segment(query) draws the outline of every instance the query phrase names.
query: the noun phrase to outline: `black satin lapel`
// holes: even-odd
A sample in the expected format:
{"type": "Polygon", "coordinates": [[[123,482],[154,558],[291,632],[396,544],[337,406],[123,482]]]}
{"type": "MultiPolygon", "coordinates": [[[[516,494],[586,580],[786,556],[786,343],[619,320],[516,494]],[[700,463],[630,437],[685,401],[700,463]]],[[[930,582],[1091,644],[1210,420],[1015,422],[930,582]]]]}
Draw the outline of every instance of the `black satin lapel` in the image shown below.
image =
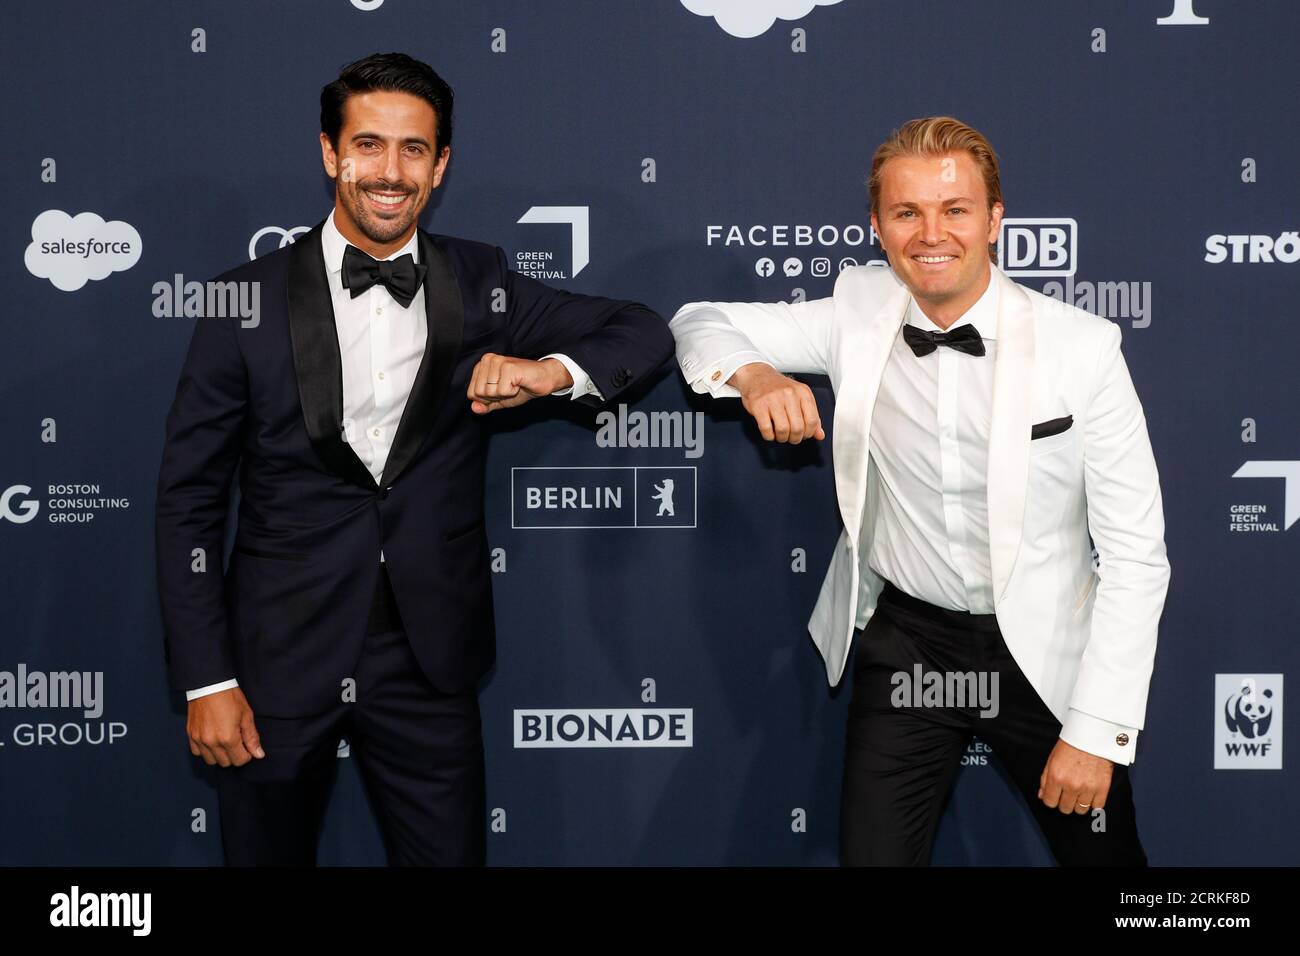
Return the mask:
{"type": "Polygon", "coordinates": [[[371,474],[344,438],[342,432],[343,405],[341,359],[328,281],[322,256],[322,222],[293,243],[290,249],[288,292],[288,312],[298,390],[307,432],[317,454],[336,475],[369,490],[377,487],[371,474]]]}
{"type": "Polygon", "coordinates": [[[425,351],[401,419],[382,477],[382,486],[389,487],[416,456],[435,422],[459,354],[463,335],[464,311],[460,288],[449,260],[424,230],[420,229],[418,235],[421,262],[428,266],[423,285],[427,330],[425,351]]]}

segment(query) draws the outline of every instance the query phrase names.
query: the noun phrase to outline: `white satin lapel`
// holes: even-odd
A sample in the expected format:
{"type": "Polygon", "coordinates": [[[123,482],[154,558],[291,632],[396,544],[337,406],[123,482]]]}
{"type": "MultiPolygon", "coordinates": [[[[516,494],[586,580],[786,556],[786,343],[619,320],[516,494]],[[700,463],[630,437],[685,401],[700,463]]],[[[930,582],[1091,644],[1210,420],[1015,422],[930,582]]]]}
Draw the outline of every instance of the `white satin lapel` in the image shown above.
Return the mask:
{"type": "Polygon", "coordinates": [[[1008,583],[1020,546],[1027,495],[1034,353],[1035,349],[1032,305],[1022,289],[997,268],[993,274],[1001,283],[988,458],[987,489],[992,578],[995,603],[1000,599],[1008,583]]]}
{"type": "Polygon", "coordinates": [[[908,289],[900,282],[897,287],[874,313],[867,311],[875,304],[851,293],[848,301],[856,313],[870,316],[864,321],[851,324],[841,339],[839,361],[842,370],[837,394],[834,421],[833,448],[837,496],[842,519],[852,541],[857,544],[864,506],[869,455],[869,432],[873,408],[886,365],[910,298],[908,289]]]}

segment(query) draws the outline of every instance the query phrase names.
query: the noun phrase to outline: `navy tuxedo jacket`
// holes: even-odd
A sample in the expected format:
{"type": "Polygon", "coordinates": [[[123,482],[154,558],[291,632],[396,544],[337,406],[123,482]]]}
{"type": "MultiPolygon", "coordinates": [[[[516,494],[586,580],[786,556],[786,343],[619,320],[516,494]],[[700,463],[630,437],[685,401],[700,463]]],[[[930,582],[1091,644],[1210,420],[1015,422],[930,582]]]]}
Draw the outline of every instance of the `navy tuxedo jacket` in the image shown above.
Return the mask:
{"type": "Polygon", "coordinates": [[[510,270],[501,248],[418,230],[420,262],[429,265],[423,286],[428,332],[427,345],[379,485],[343,438],[341,359],[320,240],[322,222],[290,246],[226,272],[217,281],[260,282],[261,321],[246,328],[238,318],[198,318],[168,417],[156,501],[156,556],[169,676],[176,689],[194,689],[235,676],[257,715],[290,717],[318,713],[335,704],[360,655],[382,549],[407,636],[426,676],[441,692],[454,693],[472,689],[494,661],[495,641],[488,552],[483,513],[485,433],[465,394],[473,367],[485,351],[526,358],[565,352],[588,373],[608,404],[662,366],[674,352],[673,339],[662,317],[643,305],[559,291],[510,270]],[[237,529],[228,568],[221,569],[229,490],[237,465],[240,494],[237,529]]]}

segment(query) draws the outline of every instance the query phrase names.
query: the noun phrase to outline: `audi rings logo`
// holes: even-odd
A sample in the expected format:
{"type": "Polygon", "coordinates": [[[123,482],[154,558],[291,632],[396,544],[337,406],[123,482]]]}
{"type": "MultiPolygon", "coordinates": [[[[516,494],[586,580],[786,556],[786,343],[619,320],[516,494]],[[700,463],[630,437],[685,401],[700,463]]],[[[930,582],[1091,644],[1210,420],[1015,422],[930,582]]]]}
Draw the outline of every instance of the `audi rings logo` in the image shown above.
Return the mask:
{"type": "Polygon", "coordinates": [[[287,230],[277,226],[266,226],[255,232],[249,242],[248,253],[250,260],[256,259],[258,255],[257,249],[260,242],[267,236],[276,235],[280,237],[276,248],[281,249],[293,243],[299,236],[309,232],[311,227],[303,226],[293,227],[287,230]]]}
{"type": "Polygon", "coordinates": [[[31,486],[21,485],[12,485],[0,495],[0,520],[7,520],[18,524],[30,522],[35,516],[39,507],[39,501],[25,497],[32,491],[31,486]],[[22,500],[15,506],[12,501],[22,495],[22,500]]]}

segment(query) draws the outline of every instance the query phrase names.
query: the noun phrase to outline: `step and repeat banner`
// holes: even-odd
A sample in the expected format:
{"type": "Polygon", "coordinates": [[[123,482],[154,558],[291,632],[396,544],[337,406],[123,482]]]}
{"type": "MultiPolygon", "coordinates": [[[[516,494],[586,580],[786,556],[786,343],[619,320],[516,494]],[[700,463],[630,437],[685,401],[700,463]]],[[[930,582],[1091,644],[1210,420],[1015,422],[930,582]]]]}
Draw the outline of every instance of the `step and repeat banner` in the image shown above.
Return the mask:
{"type": "MultiPolygon", "coordinates": [[[[166,414],[195,320],[184,315],[184,286],[285,246],[327,215],[334,197],[319,156],[319,92],[348,61],[396,49],[430,63],[456,90],[456,129],[449,172],[421,222],[427,230],[499,244],[516,270],[563,289],[642,301],[667,317],[688,300],[802,300],[828,296],[840,269],[883,258],[870,224],[865,179],[873,150],[892,128],[913,117],[949,113],[985,132],[1000,154],[1006,206],[1000,256],[1013,278],[1117,323],[1160,467],[1172,577],[1134,779],[1141,834],[1152,864],[1284,864],[1300,860],[1295,756],[1284,748],[1286,687],[1296,677],[1300,530],[1300,366],[1293,330],[1300,280],[1300,132],[1295,113],[1300,6],[1285,0],[926,0],[475,0],[203,0],[194,3],[70,1],[11,5],[0,40],[6,84],[3,392],[0,408],[0,864],[220,864],[215,773],[188,751],[184,700],[166,686],[153,550],[153,504],[166,414]]],[[[598,411],[555,398],[492,416],[486,502],[500,653],[482,687],[490,864],[834,865],[849,678],[833,690],[805,627],[839,530],[829,442],[768,446],[736,403],[693,396],[672,366],[633,402],[598,411]]],[[[1050,864],[1048,849],[988,744],[971,742],[934,851],[942,864],[1050,864]]],[[[380,834],[345,738],[319,853],[324,864],[382,864],[380,834]]],[[[811,379],[825,420],[834,404],[825,380],[811,379]]]]}

